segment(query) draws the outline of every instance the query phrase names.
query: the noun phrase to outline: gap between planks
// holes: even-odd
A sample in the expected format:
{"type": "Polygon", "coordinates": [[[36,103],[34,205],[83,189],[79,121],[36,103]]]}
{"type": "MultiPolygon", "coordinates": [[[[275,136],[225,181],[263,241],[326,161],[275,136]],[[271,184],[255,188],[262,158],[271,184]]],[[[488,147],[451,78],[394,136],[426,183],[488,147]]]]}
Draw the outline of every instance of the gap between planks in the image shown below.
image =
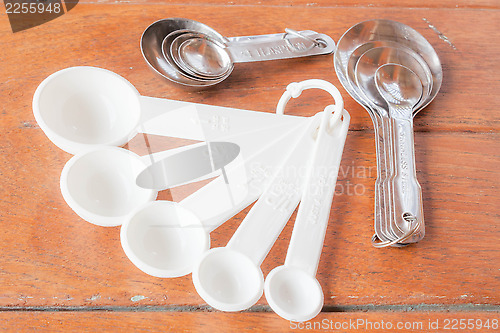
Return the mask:
{"type": "MultiPolygon", "coordinates": [[[[365,305],[351,305],[327,306],[323,307],[322,312],[326,313],[345,312],[443,312],[500,312],[500,305],[495,305],[466,303],[467,304],[454,304],[450,305],[438,304],[389,305],[375,305],[371,304],[365,305]]],[[[12,312],[16,311],[23,312],[94,312],[98,311],[111,312],[220,312],[206,305],[195,306],[177,305],[169,306],[68,306],[50,306],[46,307],[40,306],[31,306],[27,307],[17,306],[4,306],[0,307],[0,312],[12,312]]],[[[244,311],[251,313],[272,312],[271,308],[266,305],[258,305],[244,311]]]]}

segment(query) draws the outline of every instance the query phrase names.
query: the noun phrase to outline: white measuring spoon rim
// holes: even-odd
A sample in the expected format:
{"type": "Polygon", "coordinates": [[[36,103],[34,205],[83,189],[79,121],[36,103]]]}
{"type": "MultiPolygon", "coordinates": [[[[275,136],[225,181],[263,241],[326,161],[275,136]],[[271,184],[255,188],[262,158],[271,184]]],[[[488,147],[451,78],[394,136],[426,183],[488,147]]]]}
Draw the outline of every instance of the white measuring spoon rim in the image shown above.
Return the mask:
{"type": "MultiPolygon", "coordinates": [[[[40,103],[42,97],[45,89],[52,83],[61,76],[73,72],[92,72],[102,74],[111,78],[122,82],[130,94],[137,98],[137,103],[136,108],[140,110],[140,95],[137,89],[126,79],[120,75],[104,68],[89,66],[73,66],[58,71],[51,74],[40,83],[36,89],[33,97],[32,106],[34,116],[37,123],[50,140],[59,148],[73,155],[88,150],[92,146],[96,146],[95,144],[80,142],[70,139],[65,136],[60,134],[49,125],[42,114],[40,103]]],[[[136,124],[126,133],[96,145],[100,145],[115,146],[125,144],[128,140],[132,131],[138,126],[140,119],[140,111],[136,113],[133,123],[136,124]]]]}
{"type": "MultiPolygon", "coordinates": [[[[107,152],[114,154],[125,154],[135,162],[144,164],[144,161],[136,154],[126,149],[112,146],[100,146],[82,152],[70,158],[63,168],[61,173],[60,182],[60,187],[63,198],[71,209],[79,216],[88,222],[99,226],[112,227],[121,225],[128,214],[113,216],[109,216],[103,215],[90,211],[75,199],[69,188],[69,174],[76,164],[94,153],[107,152]]],[[[149,194],[144,196],[144,201],[137,204],[139,206],[155,199],[158,193],[157,191],[138,188],[142,191],[149,194]]]]}
{"type": "Polygon", "coordinates": [[[267,301],[272,310],[281,317],[287,320],[300,322],[309,320],[315,317],[321,312],[324,302],[324,294],[321,285],[316,277],[311,275],[302,268],[284,265],[273,268],[266,277],[264,284],[264,293],[267,301]],[[317,294],[318,296],[312,307],[299,313],[296,311],[285,309],[285,306],[272,296],[277,292],[272,292],[273,282],[279,281],[279,282],[283,281],[283,275],[294,276],[295,282],[294,280],[295,287],[304,287],[303,281],[306,281],[309,288],[315,288],[308,294],[317,294]],[[295,284],[297,277],[301,278],[299,284],[295,284]]]}
{"type": "MultiPolygon", "coordinates": [[[[183,210],[188,214],[192,215],[191,223],[185,225],[169,224],[164,224],[182,229],[186,227],[195,228],[201,231],[196,233],[197,241],[196,247],[203,248],[205,253],[210,247],[210,233],[203,226],[201,220],[197,217],[188,209],[183,207],[180,203],[166,200],[157,200],[145,204],[135,209],[121,226],[120,233],[120,242],[123,250],[130,261],[138,268],[145,273],[149,275],[161,278],[174,278],[183,276],[192,272],[192,267],[193,263],[185,260],[183,265],[167,268],[162,268],[149,264],[140,257],[132,247],[130,243],[129,230],[133,222],[140,223],[134,220],[137,216],[152,208],[159,206],[172,207],[177,210],[183,210]]],[[[162,218],[161,222],[168,220],[162,218]]]]}
{"type": "MultiPolygon", "coordinates": [[[[259,266],[256,266],[250,258],[241,252],[225,247],[217,247],[206,250],[193,267],[192,278],[193,283],[198,294],[212,307],[221,311],[232,312],[245,310],[254,304],[262,297],[264,288],[264,276],[262,271],[259,266]],[[203,279],[200,279],[200,270],[204,268],[203,266],[208,257],[213,259],[225,255],[230,255],[238,258],[240,263],[244,263],[247,270],[245,273],[246,276],[255,276],[256,278],[251,280],[255,283],[252,287],[251,296],[245,299],[239,300],[236,302],[225,302],[213,296],[204,285],[203,279]]],[[[224,263],[224,261],[219,260],[219,263],[224,263]]]]}

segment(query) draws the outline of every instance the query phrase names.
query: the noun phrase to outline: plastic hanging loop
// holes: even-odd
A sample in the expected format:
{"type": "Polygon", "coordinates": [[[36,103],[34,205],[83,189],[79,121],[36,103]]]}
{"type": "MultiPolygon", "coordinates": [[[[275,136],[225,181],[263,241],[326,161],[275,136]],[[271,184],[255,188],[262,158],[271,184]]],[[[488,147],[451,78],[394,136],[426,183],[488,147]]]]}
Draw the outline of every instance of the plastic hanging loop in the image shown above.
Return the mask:
{"type": "Polygon", "coordinates": [[[319,80],[308,80],[303,82],[290,84],[278,104],[277,113],[282,114],[287,102],[293,97],[298,97],[304,89],[318,88],[330,92],[337,103],[334,107],[327,106],[321,118],[316,118],[316,122],[311,124],[300,137],[291,154],[286,157],[267,188],[240,225],[226,247],[212,249],[203,255],[193,272],[193,284],[200,295],[210,306],[223,311],[241,311],[251,306],[262,296],[264,284],[263,274],[259,267],[300,201],[304,182],[304,178],[300,171],[307,166],[307,157],[314,148],[316,139],[315,133],[321,120],[323,124],[322,128],[329,131],[335,128],[335,123],[340,120],[343,106],[340,94],[334,86],[325,81],[319,80]],[[334,108],[336,112],[331,116],[334,108]]]}

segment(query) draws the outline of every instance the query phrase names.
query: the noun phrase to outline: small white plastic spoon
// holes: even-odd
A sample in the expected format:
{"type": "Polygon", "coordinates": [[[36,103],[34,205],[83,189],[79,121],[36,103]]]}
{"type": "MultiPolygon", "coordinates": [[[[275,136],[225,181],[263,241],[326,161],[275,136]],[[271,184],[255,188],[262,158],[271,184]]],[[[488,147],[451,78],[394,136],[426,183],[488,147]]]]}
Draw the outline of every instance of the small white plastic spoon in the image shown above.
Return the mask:
{"type": "MultiPolygon", "coordinates": [[[[148,189],[142,188],[136,183],[137,176],[155,161],[161,160],[184,152],[188,149],[200,147],[204,143],[181,147],[141,157],[123,148],[111,147],[97,147],[92,150],[73,156],[66,164],[62,170],[60,184],[63,197],[70,207],[82,218],[91,223],[102,226],[114,226],[121,225],[128,214],[147,202],[155,199],[157,194],[154,185],[148,189]]],[[[233,164],[241,163],[274,142],[282,136],[296,130],[296,128],[289,129],[285,126],[255,131],[253,135],[243,134],[235,134],[228,138],[233,143],[238,145],[241,152],[236,159],[227,166],[228,169],[233,164]]],[[[217,171],[198,177],[199,173],[194,174],[188,167],[190,161],[186,161],[186,168],[182,169],[184,174],[179,176],[176,180],[183,179],[201,180],[218,175],[217,171]]],[[[284,141],[278,149],[282,149],[288,144],[284,141]]]]}
{"type": "Polygon", "coordinates": [[[292,149],[294,143],[299,140],[302,128],[289,133],[237,166],[227,168],[228,184],[220,177],[214,180],[178,203],[169,201],[156,201],[143,206],[123,223],[121,230],[121,243],[125,253],[134,265],[149,275],[166,278],[182,276],[191,272],[194,265],[201,255],[211,247],[209,233],[234,215],[258,199],[269,180],[268,171],[275,169],[275,165],[279,164],[281,155],[276,153],[278,149],[283,155],[292,149]]]}
{"type": "MultiPolygon", "coordinates": [[[[226,246],[209,250],[201,258],[195,267],[192,275],[194,286],[201,297],[211,306],[222,311],[238,311],[246,309],[254,304],[263,294],[264,280],[260,265],[283,229],[300,200],[303,178],[299,171],[307,164],[307,158],[314,146],[315,140],[314,136],[319,124],[315,121],[306,130],[293,150],[283,161],[281,166],[262,195],[252,208],[226,246]]],[[[331,93],[336,102],[335,106],[330,105],[326,107],[322,117],[322,121],[334,124],[339,120],[343,109],[343,103],[339,92],[332,84],[321,80],[308,80],[300,83],[293,83],[287,87],[287,92],[283,95],[278,104],[278,110],[283,110],[290,97],[298,97],[303,89],[316,88],[323,89],[331,93]],[[335,107],[334,117],[330,115],[335,107]]]]}
{"type": "Polygon", "coordinates": [[[270,113],[250,111],[141,96],[135,87],[124,78],[110,71],[101,68],[81,66],[63,69],[49,76],[37,87],[33,99],[33,112],[37,123],[51,141],[64,151],[74,154],[91,149],[97,145],[116,146],[124,145],[138,133],[142,133],[205,141],[223,141],[229,130],[240,133],[250,132],[259,129],[289,125],[293,127],[304,121],[303,117],[289,116],[280,116],[270,113]]]}
{"type": "Polygon", "coordinates": [[[336,123],[335,128],[328,128],[324,122],[320,128],[310,163],[303,193],[284,265],[274,268],[266,278],[264,289],[266,299],[273,310],[282,317],[291,321],[306,321],[315,317],[322,309],[324,297],[321,286],[315,277],[322,249],[330,212],[344,145],[348,129],[350,117],[345,110],[342,115],[343,119],[341,123],[336,123]]]}

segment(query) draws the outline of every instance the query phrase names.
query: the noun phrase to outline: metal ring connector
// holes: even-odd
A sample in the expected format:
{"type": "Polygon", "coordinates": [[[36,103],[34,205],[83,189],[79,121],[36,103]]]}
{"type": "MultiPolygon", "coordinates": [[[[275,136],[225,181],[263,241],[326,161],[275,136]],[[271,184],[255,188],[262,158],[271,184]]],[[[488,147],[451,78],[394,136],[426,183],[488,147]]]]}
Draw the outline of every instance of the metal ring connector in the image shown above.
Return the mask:
{"type": "Polygon", "coordinates": [[[308,51],[315,47],[323,48],[327,46],[326,42],[320,39],[314,39],[310,37],[305,35],[302,33],[292,29],[286,28],[285,31],[285,35],[284,33],[283,38],[289,47],[297,51],[303,52],[308,51]],[[310,42],[313,44],[311,47],[304,49],[299,48],[292,44],[288,38],[286,37],[289,35],[293,35],[297,37],[301,38],[310,42]]]}

